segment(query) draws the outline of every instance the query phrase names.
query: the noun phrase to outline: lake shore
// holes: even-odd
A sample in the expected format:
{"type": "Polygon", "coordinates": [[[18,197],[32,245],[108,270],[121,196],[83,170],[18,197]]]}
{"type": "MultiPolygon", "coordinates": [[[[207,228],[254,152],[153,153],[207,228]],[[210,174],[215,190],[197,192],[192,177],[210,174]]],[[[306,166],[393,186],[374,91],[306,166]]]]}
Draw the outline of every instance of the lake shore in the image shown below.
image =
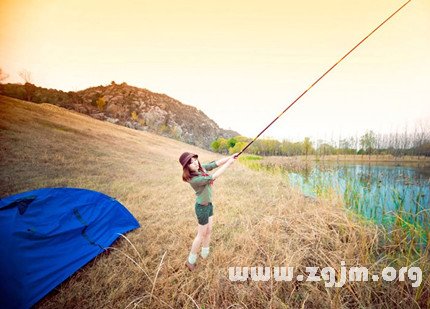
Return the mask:
{"type": "Polygon", "coordinates": [[[280,166],[291,171],[298,171],[306,169],[316,164],[321,164],[328,163],[326,164],[341,163],[356,163],[363,164],[368,163],[374,165],[374,164],[395,165],[404,165],[408,166],[430,168],[430,157],[416,156],[395,157],[390,155],[376,155],[369,158],[368,154],[364,156],[360,155],[337,155],[321,156],[317,157],[313,155],[308,156],[293,156],[289,157],[283,156],[261,156],[261,160],[258,160],[261,164],[271,166],[280,166]]]}

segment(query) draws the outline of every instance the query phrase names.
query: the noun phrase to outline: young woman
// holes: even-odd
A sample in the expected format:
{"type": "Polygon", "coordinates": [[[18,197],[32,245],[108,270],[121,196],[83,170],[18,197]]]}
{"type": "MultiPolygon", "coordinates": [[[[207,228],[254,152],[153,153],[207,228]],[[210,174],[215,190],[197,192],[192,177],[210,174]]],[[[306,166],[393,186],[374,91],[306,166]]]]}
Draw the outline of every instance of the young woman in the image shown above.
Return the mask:
{"type": "Polygon", "coordinates": [[[194,190],[196,195],[195,211],[198,221],[198,231],[193,243],[187,260],[185,264],[191,271],[195,269],[196,265],[198,250],[202,244],[201,255],[202,258],[207,258],[209,251],[209,245],[212,227],[213,214],[212,191],[213,182],[233,163],[236,158],[237,152],[231,156],[204,164],[200,164],[197,154],[185,152],[180,156],[179,161],[183,168],[183,181],[188,182],[194,190]],[[212,170],[218,167],[222,167],[211,175],[206,172],[212,170]]]}

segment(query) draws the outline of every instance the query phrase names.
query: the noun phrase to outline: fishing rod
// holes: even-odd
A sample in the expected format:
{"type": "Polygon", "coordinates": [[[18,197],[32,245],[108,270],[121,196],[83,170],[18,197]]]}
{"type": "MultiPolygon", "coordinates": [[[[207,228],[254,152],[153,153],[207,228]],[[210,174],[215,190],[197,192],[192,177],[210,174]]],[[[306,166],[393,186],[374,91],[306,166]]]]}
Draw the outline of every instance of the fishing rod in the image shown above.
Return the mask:
{"type": "Polygon", "coordinates": [[[375,32],[384,24],[403,8],[412,0],[409,0],[387,18],[372,31],[349,51],[333,65],[302,93],[281,113],[268,125],[250,142],[246,146],[246,147],[239,152],[234,158],[236,158],[240,155],[268,128],[277,120],[291,107],[303,96],[314,86],[326,75],[344,59],[362,43],[375,32]]]}

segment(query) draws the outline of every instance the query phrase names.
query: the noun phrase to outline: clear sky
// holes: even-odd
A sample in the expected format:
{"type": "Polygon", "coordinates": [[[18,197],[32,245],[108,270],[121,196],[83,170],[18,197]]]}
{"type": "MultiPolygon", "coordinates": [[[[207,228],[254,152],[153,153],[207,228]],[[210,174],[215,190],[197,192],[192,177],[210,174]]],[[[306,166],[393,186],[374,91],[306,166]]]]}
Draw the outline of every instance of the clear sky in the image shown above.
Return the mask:
{"type": "MultiPolygon", "coordinates": [[[[253,138],[326,70],[387,17],[406,1],[382,0],[345,1],[341,0],[265,1],[139,0],[76,0],[70,1],[48,0],[0,0],[0,66],[10,77],[3,82],[22,82],[17,73],[26,69],[32,73],[32,82],[39,86],[64,90],[80,90],[93,86],[109,84],[112,80],[166,94],[184,103],[198,108],[225,129],[232,129],[253,138]]],[[[333,70],[266,131],[263,136],[281,139],[299,140],[306,136],[327,139],[359,134],[370,128],[379,133],[413,128],[417,124],[429,125],[430,118],[430,0],[413,0],[333,70]]]]}

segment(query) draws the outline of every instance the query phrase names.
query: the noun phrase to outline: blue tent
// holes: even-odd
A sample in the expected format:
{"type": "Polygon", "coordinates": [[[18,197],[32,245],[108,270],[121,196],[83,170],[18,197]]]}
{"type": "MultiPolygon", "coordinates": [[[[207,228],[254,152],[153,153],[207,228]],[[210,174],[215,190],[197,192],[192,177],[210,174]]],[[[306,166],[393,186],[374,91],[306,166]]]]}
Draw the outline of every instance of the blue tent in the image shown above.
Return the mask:
{"type": "Polygon", "coordinates": [[[113,198],[101,193],[84,189],[68,188],[47,188],[26,192],[0,199],[0,308],[27,308],[32,306],[58,285],[102,252],[109,246],[122,234],[139,227],[139,223],[126,208],[113,198]]]}

